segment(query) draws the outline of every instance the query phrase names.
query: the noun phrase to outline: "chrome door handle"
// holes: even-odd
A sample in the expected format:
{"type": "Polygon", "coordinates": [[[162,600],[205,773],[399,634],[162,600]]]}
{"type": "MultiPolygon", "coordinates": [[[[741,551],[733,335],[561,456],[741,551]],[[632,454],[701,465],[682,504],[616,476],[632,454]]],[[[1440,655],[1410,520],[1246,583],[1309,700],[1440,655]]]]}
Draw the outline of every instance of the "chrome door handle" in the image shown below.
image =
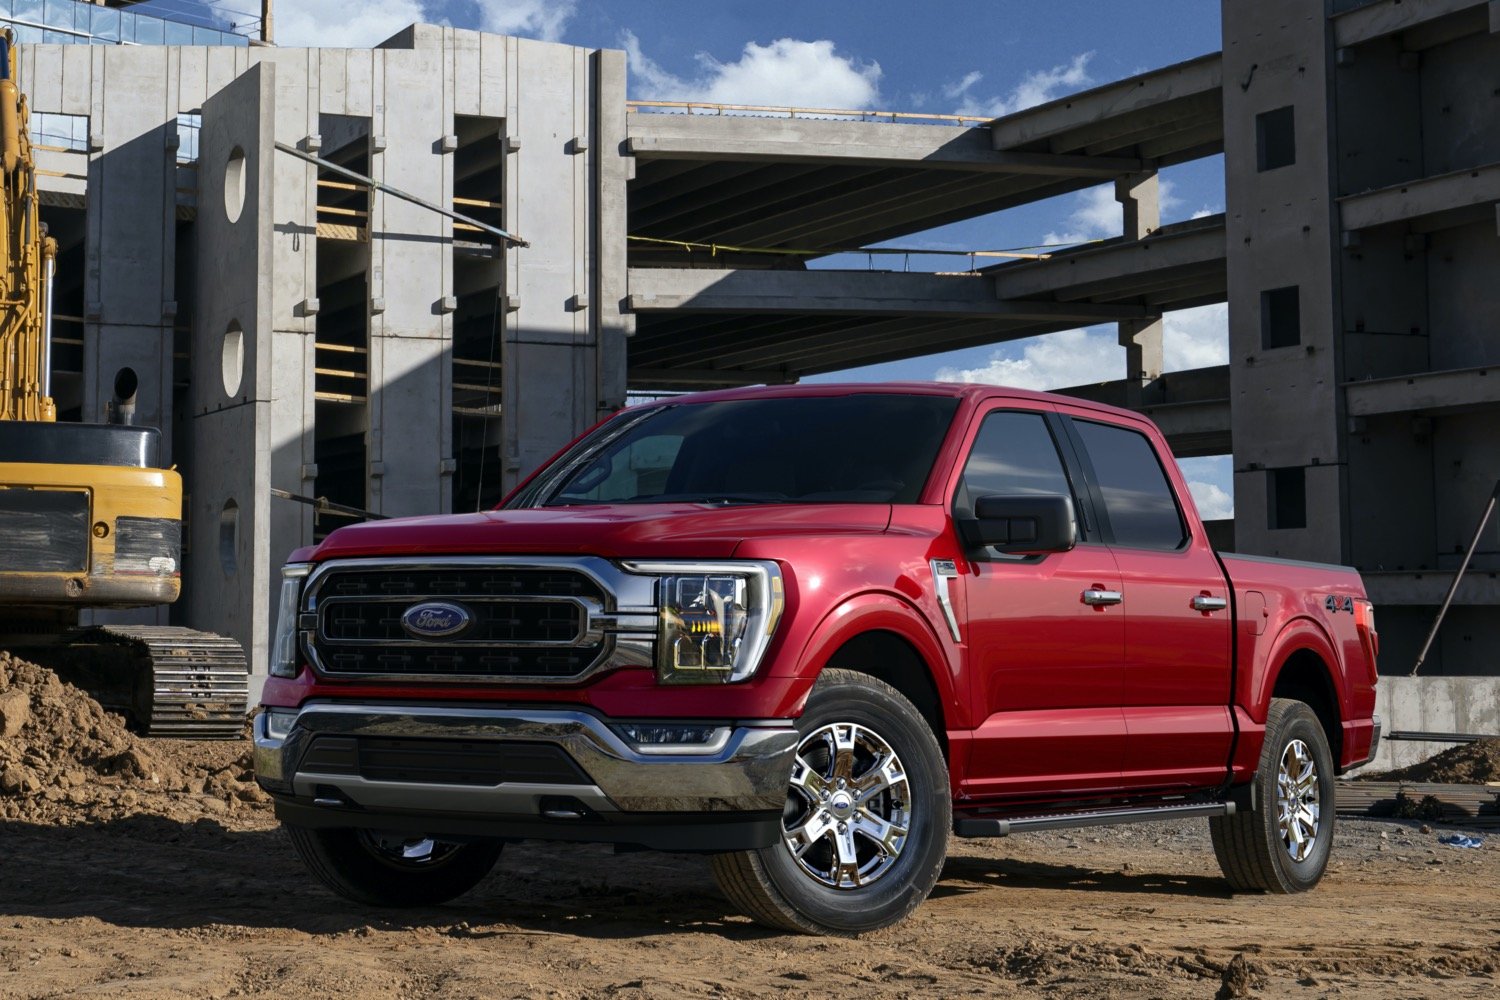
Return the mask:
{"type": "Polygon", "coordinates": [[[1203,595],[1195,595],[1191,603],[1193,610],[1201,612],[1212,612],[1225,610],[1229,604],[1226,598],[1203,595]]]}
{"type": "Polygon", "coordinates": [[[1088,589],[1082,592],[1082,599],[1085,604],[1093,606],[1104,606],[1117,605],[1123,602],[1123,596],[1120,591],[1088,589]]]}

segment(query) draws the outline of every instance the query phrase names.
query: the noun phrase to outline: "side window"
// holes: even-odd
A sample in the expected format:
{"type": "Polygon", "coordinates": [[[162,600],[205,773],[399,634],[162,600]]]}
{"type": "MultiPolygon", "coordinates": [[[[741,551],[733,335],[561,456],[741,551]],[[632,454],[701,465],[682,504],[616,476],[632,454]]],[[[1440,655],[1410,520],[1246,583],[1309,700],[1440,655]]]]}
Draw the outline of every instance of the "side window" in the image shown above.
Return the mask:
{"type": "Polygon", "coordinates": [[[627,500],[636,496],[657,494],[665,491],[665,484],[682,444],[682,437],[675,435],[660,435],[640,438],[624,449],[599,458],[579,472],[558,494],[557,500],[592,500],[603,502],[627,500]]]}
{"type": "Polygon", "coordinates": [[[1164,471],[1147,438],[1138,432],[1114,426],[1078,420],[1072,422],[1081,437],[1103,499],[1105,511],[1117,546],[1175,551],[1186,539],[1185,525],[1164,471]]]}
{"type": "Polygon", "coordinates": [[[965,516],[971,515],[975,499],[988,495],[1057,494],[1071,497],[1072,491],[1055,443],[1042,414],[1027,412],[1003,411],[992,413],[985,417],[964,468],[956,503],[957,512],[965,516]]]}

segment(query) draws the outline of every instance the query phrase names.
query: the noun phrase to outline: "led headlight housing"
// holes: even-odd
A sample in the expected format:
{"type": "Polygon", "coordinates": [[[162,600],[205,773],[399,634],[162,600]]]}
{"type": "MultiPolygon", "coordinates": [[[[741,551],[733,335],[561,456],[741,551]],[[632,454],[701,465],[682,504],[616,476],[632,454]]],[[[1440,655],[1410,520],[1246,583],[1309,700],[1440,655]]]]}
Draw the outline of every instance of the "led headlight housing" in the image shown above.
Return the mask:
{"type": "Polygon", "coordinates": [[[296,678],[300,667],[297,644],[297,630],[300,598],[303,583],[313,568],[312,564],[302,563],[291,563],[282,567],[282,578],[272,648],[268,670],[273,677],[296,678]]]}
{"type": "Polygon", "coordinates": [[[707,684],[743,682],[753,676],[768,647],[784,607],[782,574],[774,562],[727,561],[723,562],[626,562],[628,572],[658,576],[659,623],[656,654],[657,677],[663,684],[707,684]]]}

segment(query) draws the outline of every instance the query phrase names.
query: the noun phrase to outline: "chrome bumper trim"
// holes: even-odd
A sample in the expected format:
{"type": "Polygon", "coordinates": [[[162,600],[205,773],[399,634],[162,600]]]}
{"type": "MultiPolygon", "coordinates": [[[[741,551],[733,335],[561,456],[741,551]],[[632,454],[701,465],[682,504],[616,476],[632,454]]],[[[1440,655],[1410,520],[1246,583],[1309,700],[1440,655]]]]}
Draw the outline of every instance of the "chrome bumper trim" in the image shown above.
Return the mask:
{"type": "Polygon", "coordinates": [[[734,724],[723,742],[705,752],[642,752],[632,746],[598,717],[582,711],[311,702],[302,707],[285,740],[268,736],[264,714],[255,718],[254,759],[257,778],[301,798],[314,798],[316,788],[340,790],[353,803],[370,808],[538,816],[542,796],[569,796],[600,812],[735,812],[778,811],[783,807],[798,737],[790,720],[734,724]],[[317,735],[528,741],[559,745],[594,780],[592,785],[541,785],[508,783],[490,787],[372,780],[353,776],[316,774],[296,769],[308,744],[317,735]]]}

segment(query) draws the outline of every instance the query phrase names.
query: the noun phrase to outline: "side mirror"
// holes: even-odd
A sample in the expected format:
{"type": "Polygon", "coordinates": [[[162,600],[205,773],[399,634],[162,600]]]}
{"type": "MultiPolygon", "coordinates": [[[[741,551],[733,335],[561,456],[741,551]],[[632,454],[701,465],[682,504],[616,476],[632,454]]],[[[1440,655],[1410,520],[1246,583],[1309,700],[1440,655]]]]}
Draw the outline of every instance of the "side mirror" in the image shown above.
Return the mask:
{"type": "Polygon", "coordinates": [[[960,530],[971,547],[989,546],[1008,554],[1033,554],[1071,550],[1077,543],[1077,530],[1072,498],[1061,495],[1036,494],[1032,495],[994,495],[979,497],[975,503],[975,518],[960,522],[960,530]]]}

